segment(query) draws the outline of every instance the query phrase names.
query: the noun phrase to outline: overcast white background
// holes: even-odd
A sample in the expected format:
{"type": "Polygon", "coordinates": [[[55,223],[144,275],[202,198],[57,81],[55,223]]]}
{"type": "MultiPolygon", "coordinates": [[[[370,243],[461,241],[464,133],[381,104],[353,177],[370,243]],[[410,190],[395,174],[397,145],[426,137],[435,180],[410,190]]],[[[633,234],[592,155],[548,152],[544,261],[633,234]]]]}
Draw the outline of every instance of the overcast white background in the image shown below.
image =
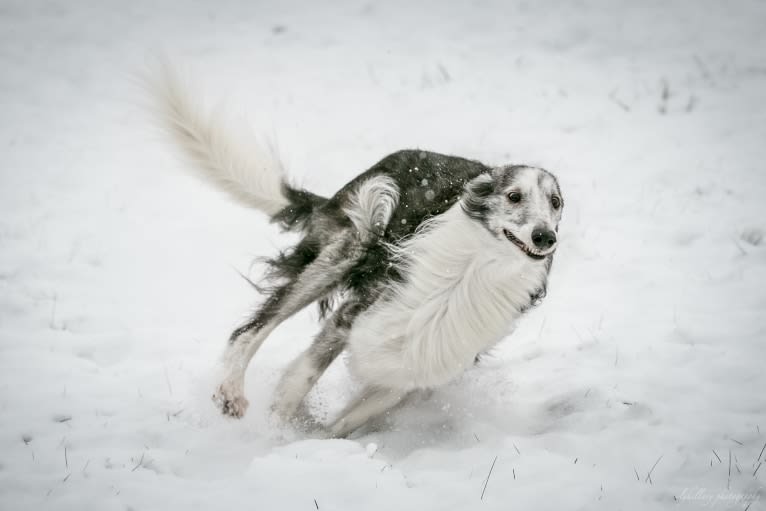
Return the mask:
{"type": "MultiPolygon", "coordinates": [[[[764,509],[766,422],[766,206],[766,3],[754,1],[596,2],[294,2],[8,1],[0,1],[0,509],[209,509],[352,510],[365,509],[729,509],[764,509]],[[252,406],[240,422],[220,416],[211,403],[217,361],[229,332],[260,299],[236,272],[249,272],[251,261],[289,243],[259,213],[242,209],[187,175],[172,146],[155,126],[147,99],[133,77],[158,50],[169,54],[212,108],[222,104],[234,116],[246,116],[255,132],[275,138],[293,176],[312,191],[327,195],[395,149],[417,147],[491,162],[542,164],[558,175],[567,202],[548,297],[488,358],[457,381],[396,411],[381,431],[349,440],[319,440],[278,423],[269,414],[271,394],[281,371],[317,331],[315,310],[307,310],[275,331],[251,365],[246,390],[252,406]]],[[[310,396],[311,409],[322,420],[330,419],[355,390],[339,360],[310,396]]]]}

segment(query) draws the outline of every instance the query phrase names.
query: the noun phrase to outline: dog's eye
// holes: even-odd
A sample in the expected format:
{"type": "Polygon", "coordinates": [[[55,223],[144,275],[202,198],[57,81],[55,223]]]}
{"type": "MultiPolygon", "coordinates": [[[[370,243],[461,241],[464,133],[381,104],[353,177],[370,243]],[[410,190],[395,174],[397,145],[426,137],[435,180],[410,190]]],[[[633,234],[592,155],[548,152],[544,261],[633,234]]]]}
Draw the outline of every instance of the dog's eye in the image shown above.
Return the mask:
{"type": "Polygon", "coordinates": [[[522,197],[521,193],[516,191],[508,193],[508,197],[509,201],[513,203],[517,203],[521,201],[522,197]]]}
{"type": "Polygon", "coordinates": [[[561,199],[557,196],[552,196],[551,199],[551,204],[554,209],[557,210],[561,207],[561,199]]]}

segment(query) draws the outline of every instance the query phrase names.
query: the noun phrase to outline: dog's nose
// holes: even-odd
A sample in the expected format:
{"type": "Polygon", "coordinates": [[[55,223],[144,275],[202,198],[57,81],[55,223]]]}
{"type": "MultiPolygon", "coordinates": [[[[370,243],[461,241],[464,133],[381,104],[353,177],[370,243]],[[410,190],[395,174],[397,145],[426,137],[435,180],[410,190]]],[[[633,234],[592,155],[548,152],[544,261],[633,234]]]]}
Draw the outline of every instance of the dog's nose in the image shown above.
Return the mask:
{"type": "Polygon", "coordinates": [[[556,236],[555,232],[549,229],[540,227],[536,227],[532,233],[532,240],[536,247],[543,249],[547,249],[552,247],[556,242],[556,236]]]}

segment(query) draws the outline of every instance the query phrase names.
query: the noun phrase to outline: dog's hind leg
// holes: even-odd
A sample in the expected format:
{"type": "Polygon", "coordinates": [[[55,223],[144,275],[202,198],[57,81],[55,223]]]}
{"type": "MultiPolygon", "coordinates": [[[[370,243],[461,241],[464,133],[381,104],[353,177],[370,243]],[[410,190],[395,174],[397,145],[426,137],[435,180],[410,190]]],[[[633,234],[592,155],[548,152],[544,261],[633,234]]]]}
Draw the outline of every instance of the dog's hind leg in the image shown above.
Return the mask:
{"type": "Polygon", "coordinates": [[[352,266],[361,253],[361,246],[356,238],[347,232],[342,232],[323,248],[316,258],[304,267],[300,274],[275,289],[248,322],[232,333],[223,358],[224,378],[213,398],[226,416],[241,417],[245,413],[248,403],[244,396],[244,379],[247,366],[257,350],[269,334],[284,320],[319,298],[327,294],[338,285],[343,276],[352,266]]]}
{"type": "Polygon", "coordinates": [[[310,347],[290,364],[277,387],[274,408],[281,418],[288,420],[295,417],[305,397],[319,378],[345,347],[350,330],[354,320],[359,313],[363,311],[364,305],[355,298],[351,298],[340,306],[332,316],[328,319],[310,347]]]}
{"type": "Polygon", "coordinates": [[[401,402],[409,393],[403,390],[384,387],[369,386],[350,404],[344,410],[330,428],[331,435],[336,438],[343,438],[372,419],[383,414],[401,402]]]}

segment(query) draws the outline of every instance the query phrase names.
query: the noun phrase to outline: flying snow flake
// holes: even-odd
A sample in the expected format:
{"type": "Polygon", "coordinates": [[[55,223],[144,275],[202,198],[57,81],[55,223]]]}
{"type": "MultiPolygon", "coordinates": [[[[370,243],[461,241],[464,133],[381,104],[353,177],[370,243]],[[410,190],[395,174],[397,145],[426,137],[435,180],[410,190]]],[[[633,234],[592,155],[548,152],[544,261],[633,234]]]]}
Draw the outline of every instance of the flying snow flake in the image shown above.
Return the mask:
{"type": "Polygon", "coordinates": [[[430,190],[427,190],[425,194],[425,198],[430,201],[431,199],[432,201],[435,197],[435,193],[433,190],[429,189],[430,190]]]}
{"type": "Polygon", "coordinates": [[[421,186],[428,186],[428,179],[423,178],[421,182],[421,186]]]}

